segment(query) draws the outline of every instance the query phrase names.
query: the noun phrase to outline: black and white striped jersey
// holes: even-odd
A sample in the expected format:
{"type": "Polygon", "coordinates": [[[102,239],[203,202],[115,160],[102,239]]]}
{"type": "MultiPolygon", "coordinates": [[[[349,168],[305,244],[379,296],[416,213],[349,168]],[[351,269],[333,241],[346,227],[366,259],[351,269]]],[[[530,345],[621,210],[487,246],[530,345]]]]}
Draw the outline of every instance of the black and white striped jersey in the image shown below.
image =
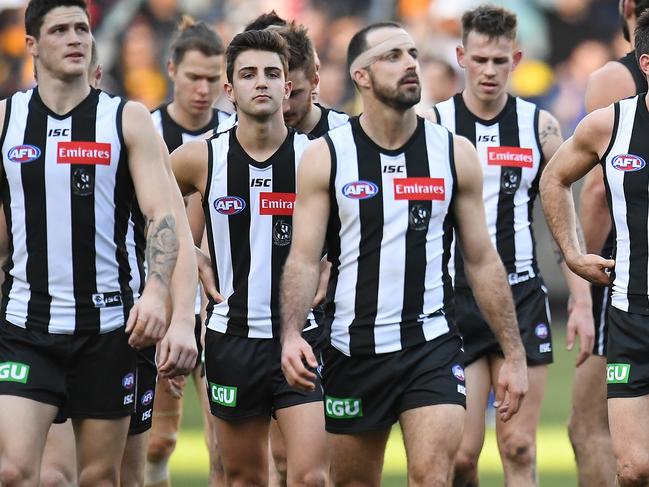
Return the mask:
{"type": "MultiPolygon", "coordinates": [[[[503,262],[511,284],[539,275],[532,224],[533,218],[533,206],[537,195],[543,157],[538,134],[539,109],[536,105],[509,95],[505,108],[492,120],[482,120],[469,111],[460,93],[453,97],[434,106],[438,122],[454,133],[468,138],[475,146],[482,164],[484,180],[483,195],[487,224],[491,239],[503,262]]],[[[456,244],[454,248],[455,287],[468,287],[459,248],[456,244]]]]}
{"type": "MultiPolygon", "coordinates": [[[[218,332],[252,338],[278,338],[280,322],[279,307],[279,288],[282,269],[288,255],[292,236],[292,216],[295,197],[297,166],[309,138],[290,129],[285,140],[273,155],[265,161],[259,162],[251,158],[238,142],[235,128],[208,139],[208,182],[203,200],[210,251],[219,290],[225,299],[219,304],[209,303],[206,327],[218,332]]],[[[317,327],[311,313],[305,331],[317,327]]]]}
{"type": "MultiPolygon", "coordinates": [[[[345,123],[349,120],[349,116],[342,112],[329,108],[324,107],[317,103],[315,105],[321,109],[322,113],[320,119],[314,128],[307,134],[313,138],[319,138],[331,130],[345,123]]],[[[237,115],[234,113],[220,123],[217,129],[217,133],[223,132],[228,130],[237,124],[237,115]]]]}
{"type": "Polygon", "coordinates": [[[452,135],[442,127],[419,118],[416,131],[402,148],[394,150],[384,149],[375,144],[363,130],[357,116],[324,136],[331,153],[331,214],[327,234],[328,257],[332,264],[330,294],[334,298],[327,309],[327,317],[331,322],[331,344],[346,355],[373,355],[401,350],[433,339],[449,331],[451,326],[443,310],[452,306],[452,287],[447,268],[453,231],[453,220],[449,210],[456,188],[452,135]]]}
{"type": "Polygon", "coordinates": [[[611,215],[616,237],[614,257],[616,264],[611,299],[611,305],[625,312],[649,315],[648,255],[649,251],[649,168],[646,163],[649,159],[649,115],[646,105],[646,93],[638,96],[619,101],[614,104],[615,121],[610,144],[601,160],[611,215]]]}
{"type": "MultiPolygon", "coordinates": [[[[230,117],[229,113],[216,109],[212,109],[212,117],[209,123],[205,126],[197,130],[189,130],[183,127],[171,118],[168,111],[169,104],[164,104],[159,107],[151,114],[157,131],[162,136],[167,148],[170,153],[184,143],[199,138],[206,138],[214,133],[219,124],[230,117]]],[[[199,282],[195,300],[195,314],[200,314],[202,306],[202,290],[199,282]]]]}
{"type": "Polygon", "coordinates": [[[208,132],[216,130],[219,125],[229,118],[232,114],[213,108],[212,111],[212,117],[210,121],[206,126],[194,131],[186,129],[173,120],[168,112],[169,103],[162,105],[152,112],[152,117],[157,130],[162,136],[170,153],[172,152],[182,144],[200,137],[205,137],[208,132]]]}
{"type": "Polygon", "coordinates": [[[321,137],[331,130],[346,123],[349,119],[349,115],[334,109],[324,107],[318,103],[314,103],[321,111],[321,115],[320,119],[314,128],[308,133],[312,137],[317,138],[321,137]]]}
{"type": "Polygon", "coordinates": [[[3,168],[2,195],[8,231],[9,257],[4,267],[6,277],[3,285],[0,317],[17,326],[38,331],[59,334],[92,334],[109,332],[123,326],[134,303],[144,287],[144,219],[137,204],[122,132],[122,116],[125,100],[94,89],[80,104],[67,114],[59,116],[45,106],[36,89],[14,94],[8,99],[2,137],[0,141],[3,168]]]}

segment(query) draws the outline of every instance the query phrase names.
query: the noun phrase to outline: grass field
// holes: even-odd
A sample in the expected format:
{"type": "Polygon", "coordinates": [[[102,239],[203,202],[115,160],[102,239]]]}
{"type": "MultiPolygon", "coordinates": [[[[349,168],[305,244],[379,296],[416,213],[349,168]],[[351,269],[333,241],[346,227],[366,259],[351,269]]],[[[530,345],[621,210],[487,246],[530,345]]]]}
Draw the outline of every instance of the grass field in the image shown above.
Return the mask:
{"type": "MultiPolygon", "coordinates": [[[[566,352],[563,330],[564,320],[559,318],[554,321],[554,348],[555,364],[550,368],[545,399],[543,405],[541,425],[538,437],[538,468],[542,485],[554,487],[572,487],[577,486],[574,459],[567,435],[566,424],[570,408],[570,390],[573,374],[575,354],[566,352]]],[[[174,487],[197,487],[206,485],[207,473],[207,455],[203,441],[200,413],[198,403],[192,387],[188,387],[182,433],[179,439],[177,450],[171,461],[172,478],[174,487]]],[[[384,470],[384,486],[394,487],[406,485],[405,469],[406,461],[399,428],[395,427],[389,441],[384,470]]],[[[481,487],[503,486],[503,481],[494,434],[491,429],[488,433],[480,463],[481,487]]]]}

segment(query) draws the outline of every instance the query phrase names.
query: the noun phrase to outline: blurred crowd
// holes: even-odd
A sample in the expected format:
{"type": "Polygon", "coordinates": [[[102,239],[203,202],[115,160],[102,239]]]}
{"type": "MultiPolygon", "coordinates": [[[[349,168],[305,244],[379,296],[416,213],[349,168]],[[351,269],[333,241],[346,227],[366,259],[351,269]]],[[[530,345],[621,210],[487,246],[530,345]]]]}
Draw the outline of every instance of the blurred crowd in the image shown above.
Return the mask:
{"type": "MultiPolygon", "coordinates": [[[[395,19],[403,23],[416,40],[420,51],[424,92],[422,104],[426,106],[447,98],[462,87],[462,78],[455,59],[455,48],[459,41],[461,12],[485,1],[474,0],[89,0],[94,33],[104,74],[102,87],[107,91],[141,101],[151,109],[166,100],[171,89],[166,73],[167,49],[174,30],[183,13],[205,20],[215,27],[226,43],[247,23],[261,13],[274,9],[284,18],[295,19],[307,26],[321,61],[320,102],[353,113],[358,112],[354,91],[345,67],[346,47],[353,33],[370,21],[395,19]]],[[[610,59],[621,56],[628,48],[621,34],[617,0],[493,0],[489,3],[505,6],[518,14],[520,43],[524,56],[512,79],[512,92],[533,100],[556,115],[562,125],[565,135],[570,135],[575,125],[584,116],[583,97],[588,74],[610,59]]],[[[23,17],[26,0],[0,0],[0,99],[33,85],[32,65],[25,52],[23,17]]]]}

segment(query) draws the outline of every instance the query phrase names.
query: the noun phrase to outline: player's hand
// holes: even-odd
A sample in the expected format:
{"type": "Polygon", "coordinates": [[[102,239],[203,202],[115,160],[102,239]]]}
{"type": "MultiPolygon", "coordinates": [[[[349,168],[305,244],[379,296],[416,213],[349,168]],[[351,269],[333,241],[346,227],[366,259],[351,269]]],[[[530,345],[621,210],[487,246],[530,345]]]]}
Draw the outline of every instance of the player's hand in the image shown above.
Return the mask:
{"type": "Polygon", "coordinates": [[[224,300],[223,296],[217,291],[216,280],[210,257],[205,254],[201,249],[195,247],[196,258],[198,267],[199,278],[202,284],[204,291],[208,297],[210,297],[218,304],[224,300]]]}
{"type": "Polygon", "coordinates": [[[158,347],[157,361],[158,363],[158,372],[162,378],[172,378],[181,375],[189,374],[194,368],[198,354],[194,332],[194,324],[193,315],[184,322],[173,320],[158,347]]]}
{"type": "Polygon", "coordinates": [[[331,264],[328,260],[323,260],[320,264],[320,274],[318,287],[312,304],[312,308],[315,308],[321,304],[325,300],[328,286],[331,268],[331,264]]]}
{"type": "Polygon", "coordinates": [[[130,311],[125,330],[130,336],[128,342],[130,346],[137,350],[155,345],[161,340],[165,333],[167,322],[165,300],[167,296],[159,289],[152,289],[161,285],[153,283],[147,283],[140,298],[130,311]]]}
{"type": "Polygon", "coordinates": [[[305,365],[305,362],[310,368],[315,369],[318,365],[317,361],[311,347],[301,335],[294,334],[290,337],[286,337],[282,343],[282,351],[281,362],[282,370],[288,383],[290,386],[309,391],[315,390],[316,374],[308,369],[305,365]]]}
{"type": "Polygon", "coordinates": [[[566,342],[566,346],[568,350],[572,350],[574,346],[576,337],[579,336],[579,352],[576,362],[577,367],[584,363],[588,359],[592,353],[594,343],[595,331],[595,326],[590,302],[573,302],[571,297],[569,300],[566,342]]]}
{"type": "Polygon", "coordinates": [[[566,262],[569,267],[573,272],[592,283],[601,286],[608,286],[612,283],[611,272],[614,268],[616,262],[612,259],[607,259],[595,254],[586,254],[577,256],[577,257],[566,262]]]}
{"type": "Polygon", "coordinates": [[[521,402],[527,392],[528,388],[527,367],[524,353],[520,356],[513,357],[507,356],[499,372],[495,395],[494,406],[497,410],[501,420],[506,423],[519,409],[521,402]]]}

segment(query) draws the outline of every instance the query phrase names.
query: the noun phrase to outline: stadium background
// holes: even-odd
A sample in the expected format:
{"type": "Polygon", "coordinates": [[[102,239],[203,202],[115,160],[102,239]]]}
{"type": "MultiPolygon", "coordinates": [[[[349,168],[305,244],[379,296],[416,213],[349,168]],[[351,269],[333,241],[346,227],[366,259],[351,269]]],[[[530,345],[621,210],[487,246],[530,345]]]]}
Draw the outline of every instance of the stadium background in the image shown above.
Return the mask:
{"type": "MultiPolygon", "coordinates": [[[[357,29],[370,21],[396,19],[403,23],[416,40],[421,55],[423,94],[421,107],[425,108],[461,89],[463,82],[455,61],[455,47],[458,42],[461,11],[483,2],[468,0],[90,0],[93,29],[104,71],[102,89],[141,101],[151,110],[169,97],[171,89],[166,73],[167,50],[172,33],[182,14],[186,13],[212,24],[227,43],[245,24],[261,13],[274,9],[284,18],[295,19],[308,27],[321,61],[320,102],[355,115],[360,109],[344,65],[347,43],[357,29]]],[[[552,112],[560,121],[564,136],[569,136],[584,113],[583,98],[588,74],[609,60],[617,58],[628,50],[621,33],[617,0],[495,0],[490,3],[506,6],[518,14],[520,44],[525,57],[512,77],[511,92],[533,101],[552,112]]],[[[572,382],[575,354],[565,351],[565,322],[566,288],[553,258],[550,238],[537,205],[536,227],[539,259],[551,296],[555,333],[554,349],[556,362],[550,369],[538,441],[538,464],[542,486],[565,487],[576,485],[574,459],[567,437],[566,424],[570,408],[570,387],[572,382]]],[[[0,0],[0,99],[33,85],[32,64],[25,54],[23,10],[27,0],[0,0]]],[[[203,442],[199,407],[193,390],[189,386],[181,436],[171,466],[175,486],[207,485],[207,457],[203,442]]],[[[405,485],[405,458],[399,432],[395,427],[386,456],[385,486],[405,485]]],[[[492,428],[491,427],[480,464],[484,487],[503,485],[492,428]]],[[[218,103],[227,109],[227,103],[222,100],[218,103]]]]}

